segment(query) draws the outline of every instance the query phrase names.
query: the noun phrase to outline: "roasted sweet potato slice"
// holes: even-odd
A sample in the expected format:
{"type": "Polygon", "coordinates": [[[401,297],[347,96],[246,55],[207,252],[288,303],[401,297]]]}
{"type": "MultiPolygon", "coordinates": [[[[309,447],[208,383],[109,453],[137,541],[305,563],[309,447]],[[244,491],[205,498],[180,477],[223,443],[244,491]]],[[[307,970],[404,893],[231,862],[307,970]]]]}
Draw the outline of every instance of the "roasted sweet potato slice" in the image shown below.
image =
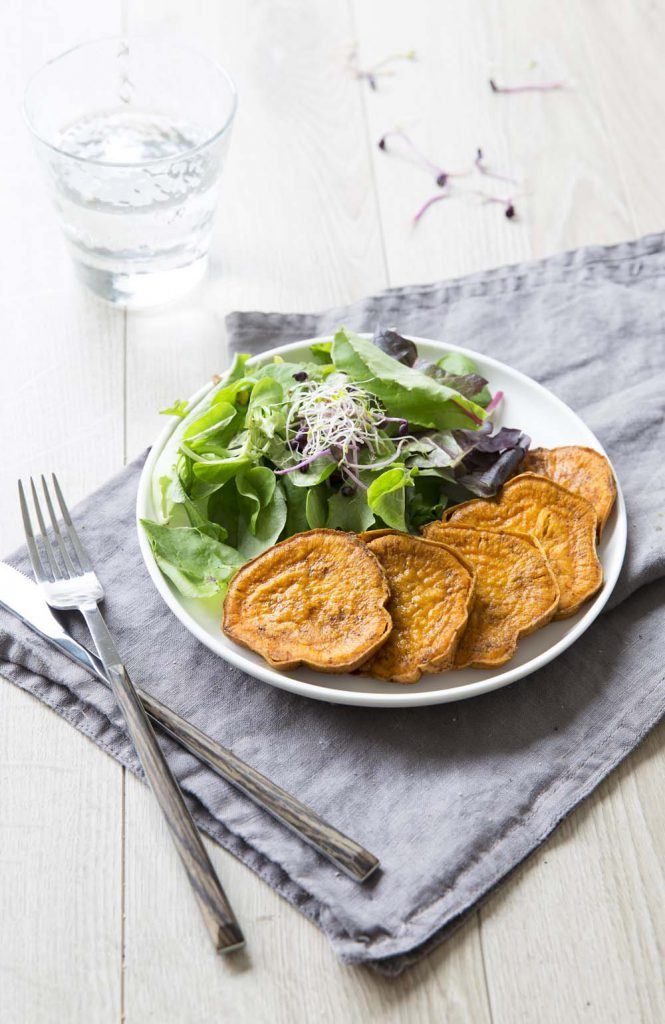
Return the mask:
{"type": "Polygon", "coordinates": [[[602,568],[596,552],[597,515],[587,500],[545,477],[526,472],[505,483],[495,499],[475,499],[453,507],[444,513],[444,521],[507,532],[531,535],[539,541],[544,550],[560,589],[559,607],[554,617],[558,619],[573,615],[602,585],[602,568]]]}
{"type": "Polygon", "coordinates": [[[402,535],[404,531],[400,531],[390,528],[379,528],[377,529],[369,530],[358,534],[359,538],[366,543],[383,536],[392,535],[402,535]]]}
{"type": "Polygon", "coordinates": [[[361,667],[364,673],[401,683],[415,683],[425,671],[440,671],[452,667],[458,641],[466,626],[474,592],[474,571],[457,555],[445,546],[395,531],[370,540],[368,546],[380,562],[387,576],[391,593],[388,609],[393,619],[393,630],[385,644],[361,667]]]}
{"type": "Polygon", "coordinates": [[[446,544],[473,566],[476,574],[476,592],[468,623],[457,648],[454,664],[455,668],[472,667],[495,667],[505,664],[514,656],[519,639],[551,621],[559,605],[559,587],[542,549],[532,536],[485,530],[451,523],[433,522],[423,528],[426,539],[446,544]]]}
{"type": "Polygon", "coordinates": [[[234,641],[260,654],[274,667],[283,670],[305,665],[323,672],[342,672],[354,669],[380,648],[390,634],[393,622],[385,607],[390,593],[385,575],[377,558],[356,535],[326,529],[319,529],[296,535],[275,545],[242,567],[231,582],[224,604],[223,630],[234,641]]]}
{"type": "Polygon", "coordinates": [[[548,477],[569,490],[586,498],[594,508],[598,517],[598,535],[601,535],[616,500],[617,489],[613,471],[606,457],[594,449],[578,446],[563,446],[550,449],[544,448],[536,448],[527,452],[522,468],[524,472],[531,472],[548,477]]]}

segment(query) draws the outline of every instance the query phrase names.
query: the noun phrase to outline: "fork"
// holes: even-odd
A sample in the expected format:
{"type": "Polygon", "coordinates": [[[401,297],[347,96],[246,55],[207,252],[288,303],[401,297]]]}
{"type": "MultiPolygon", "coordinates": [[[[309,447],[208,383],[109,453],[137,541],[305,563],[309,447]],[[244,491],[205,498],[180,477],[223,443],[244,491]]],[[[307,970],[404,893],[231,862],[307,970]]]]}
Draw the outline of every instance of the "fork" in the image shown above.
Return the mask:
{"type": "Polygon", "coordinates": [[[229,952],[244,946],[244,936],[203,844],[177,783],[167,763],[135,688],[128,675],[98,605],[104,596],[104,590],[76,530],[57,479],[53,473],[53,486],[69,542],[68,546],[58,521],[46,478],[41,477],[44,498],[53,531],[54,545],[50,541],[39,498],[32,477],[30,484],[39,530],[35,535],[23,485],[19,480],[19,499],[27,546],[35,577],[49,606],[61,610],[78,610],[84,617],[146,776],[157,799],[186,872],[217,952],[229,952]],[[37,541],[40,535],[47,562],[42,559],[37,541]]]}

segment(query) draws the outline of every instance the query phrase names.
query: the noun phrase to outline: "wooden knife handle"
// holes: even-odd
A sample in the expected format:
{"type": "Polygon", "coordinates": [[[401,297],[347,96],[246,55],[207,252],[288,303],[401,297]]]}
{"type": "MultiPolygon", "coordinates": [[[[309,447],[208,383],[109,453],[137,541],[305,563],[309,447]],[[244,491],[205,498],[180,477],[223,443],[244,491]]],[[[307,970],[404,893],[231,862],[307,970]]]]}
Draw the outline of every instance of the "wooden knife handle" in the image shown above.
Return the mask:
{"type": "Polygon", "coordinates": [[[164,816],[216,949],[220,952],[229,952],[244,946],[244,936],[208,855],[177,783],[168,765],[139,696],[122,663],[111,661],[109,655],[115,651],[115,645],[100,611],[96,608],[83,611],[108,678],[147,778],[164,816]]]}
{"type": "Polygon", "coordinates": [[[379,867],[379,860],[370,852],[330,824],[303,803],[249,765],[143,690],[139,690],[146,712],[183,746],[232,784],[356,881],[364,881],[379,867]]]}

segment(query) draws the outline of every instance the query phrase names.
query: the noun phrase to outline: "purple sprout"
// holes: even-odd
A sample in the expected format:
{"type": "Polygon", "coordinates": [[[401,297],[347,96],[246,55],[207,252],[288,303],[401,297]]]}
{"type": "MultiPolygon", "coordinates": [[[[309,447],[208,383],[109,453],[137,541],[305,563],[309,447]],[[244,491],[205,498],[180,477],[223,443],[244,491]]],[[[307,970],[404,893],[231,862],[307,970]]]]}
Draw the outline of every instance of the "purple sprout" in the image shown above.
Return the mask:
{"type": "MultiPolygon", "coordinates": [[[[472,168],[466,172],[460,172],[454,177],[462,177],[472,173],[473,168],[484,177],[511,184],[517,184],[516,179],[492,171],[485,162],[483,150],[478,147],[472,168]]],[[[414,223],[418,223],[423,216],[432,205],[446,198],[450,198],[454,194],[447,190],[436,194],[427,199],[416,212],[413,218],[414,223]]],[[[511,219],[517,214],[512,199],[506,200],[475,190],[475,194],[482,196],[486,202],[498,202],[504,205],[506,218],[511,219]]],[[[446,174],[445,183],[447,185],[450,174],[446,174]]],[[[434,165],[427,161],[428,166],[433,169],[434,165]]]]}
{"type": "Polygon", "coordinates": [[[356,487],[362,490],[368,490],[368,487],[350,470],[348,466],[344,466],[343,471],[343,476],[351,480],[356,487]]]}
{"type": "Polygon", "coordinates": [[[475,194],[481,198],[485,204],[498,204],[504,207],[504,216],[509,220],[516,217],[516,210],[514,204],[514,200],[510,197],[503,197],[492,195],[475,189],[475,194]]]}
{"type": "Polygon", "coordinates": [[[397,431],[398,436],[402,437],[409,433],[409,425],[406,419],[399,417],[390,417],[386,416],[377,423],[377,427],[382,428],[389,423],[395,423],[399,424],[397,431]]]}
{"type": "Polygon", "coordinates": [[[379,148],[385,152],[390,152],[386,141],[392,138],[399,138],[410,150],[418,163],[434,174],[434,180],[438,187],[445,188],[449,181],[449,177],[457,177],[464,176],[469,172],[451,172],[441,167],[429,158],[402,129],[395,129],[385,133],[378,142],[379,148]]]}
{"type": "Polygon", "coordinates": [[[308,430],[306,424],[301,420],[295,435],[287,440],[287,445],[292,451],[303,452],[306,446],[308,438],[308,430]]]}
{"type": "Polygon", "coordinates": [[[499,174],[490,170],[485,163],[482,149],[478,148],[475,160],[474,161],[474,166],[481,175],[500,181],[506,182],[512,184],[518,184],[514,178],[499,174]]]}
{"type": "Polygon", "coordinates": [[[418,210],[414,215],[413,218],[414,223],[418,223],[427,210],[434,204],[439,201],[445,199],[450,198],[450,193],[440,193],[429,198],[418,210]]]}
{"type": "Polygon", "coordinates": [[[287,474],[298,470],[306,472],[309,466],[317,459],[330,454],[329,450],[325,449],[314,453],[313,455],[297,464],[283,469],[275,470],[275,475],[278,476],[287,474]]]}
{"type": "Polygon", "coordinates": [[[289,442],[289,446],[294,450],[299,452],[303,452],[306,446],[308,435],[308,431],[302,427],[289,442]]]}

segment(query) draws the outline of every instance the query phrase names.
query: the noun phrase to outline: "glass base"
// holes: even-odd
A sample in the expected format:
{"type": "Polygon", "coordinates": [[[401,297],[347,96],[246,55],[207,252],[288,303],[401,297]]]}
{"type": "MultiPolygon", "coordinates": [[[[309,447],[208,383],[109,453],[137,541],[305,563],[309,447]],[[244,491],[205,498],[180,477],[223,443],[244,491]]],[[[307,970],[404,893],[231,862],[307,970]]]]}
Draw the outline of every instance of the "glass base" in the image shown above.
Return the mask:
{"type": "Polygon", "coordinates": [[[130,309],[140,309],[172,302],[193,289],[205,275],[208,265],[207,255],[183,267],[161,271],[128,273],[118,273],[90,266],[75,260],[77,276],[92,292],[105,301],[115,306],[130,309]]]}

